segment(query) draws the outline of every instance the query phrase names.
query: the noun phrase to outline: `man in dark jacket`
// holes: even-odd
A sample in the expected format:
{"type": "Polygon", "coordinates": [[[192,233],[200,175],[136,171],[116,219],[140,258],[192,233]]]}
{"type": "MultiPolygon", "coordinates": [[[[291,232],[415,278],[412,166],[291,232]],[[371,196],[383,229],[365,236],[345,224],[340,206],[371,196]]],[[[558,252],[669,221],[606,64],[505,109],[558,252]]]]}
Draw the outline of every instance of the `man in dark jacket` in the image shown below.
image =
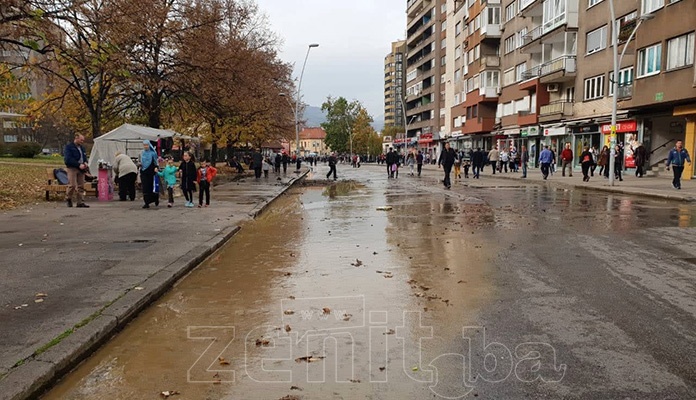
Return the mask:
{"type": "Polygon", "coordinates": [[[480,147],[473,152],[472,157],[473,173],[475,179],[480,179],[480,173],[484,167],[485,159],[485,154],[480,147]]]}
{"type": "Polygon", "coordinates": [[[68,208],[73,206],[73,197],[77,191],[77,208],[88,208],[89,206],[84,202],[85,192],[84,188],[85,174],[88,170],[86,151],[82,145],[85,139],[82,134],[76,134],[73,142],[66,145],[64,152],[64,161],[66,166],[69,184],[66,195],[68,208]]]}
{"type": "Polygon", "coordinates": [[[424,161],[424,156],[422,152],[422,151],[419,150],[416,157],[417,169],[418,177],[422,176],[421,175],[423,165],[424,161]]]}
{"type": "Polygon", "coordinates": [[[283,174],[286,174],[287,170],[287,167],[290,161],[290,158],[287,153],[283,152],[282,157],[282,161],[281,159],[283,170],[283,174]]]}
{"type": "Polygon", "coordinates": [[[330,169],[326,176],[327,179],[330,179],[330,175],[333,174],[333,181],[337,180],[337,172],[336,168],[337,160],[336,156],[334,152],[332,152],[328,159],[328,164],[330,168],[330,169]]]}
{"type": "Polygon", "coordinates": [[[252,166],[254,170],[255,176],[256,179],[260,179],[262,172],[263,161],[263,157],[261,153],[261,150],[257,148],[253,154],[252,155],[252,166]]]}
{"type": "Polygon", "coordinates": [[[644,175],[644,165],[647,159],[647,151],[645,147],[640,143],[634,151],[634,157],[636,169],[635,176],[642,178],[644,175]]]}
{"type": "Polygon", "coordinates": [[[450,146],[449,142],[447,142],[443,151],[440,156],[438,163],[438,167],[442,166],[445,174],[443,182],[444,186],[448,189],[451,189],[450,175],[453,164],[454,165],[456,158],[456,154],[454,150],[450,146]]]}
{"type": "Polygon", "coordinates": [[[393,151],[393,148],[389,148],[389,150],[387,154],[386,155],[386,161],[388,174],[388,178],[392,178],[394,177],[394,173],[392,170],[392,165],[397,163],[398,156],[396,152],[393,151]]]}
{"type": "Polygon", "coordinates": [[[279,174],[280,172],[281,165],[282,161],[282,157],[279,151],[278,153],[276,153],[274,161],[274,171],[279,174]]]}

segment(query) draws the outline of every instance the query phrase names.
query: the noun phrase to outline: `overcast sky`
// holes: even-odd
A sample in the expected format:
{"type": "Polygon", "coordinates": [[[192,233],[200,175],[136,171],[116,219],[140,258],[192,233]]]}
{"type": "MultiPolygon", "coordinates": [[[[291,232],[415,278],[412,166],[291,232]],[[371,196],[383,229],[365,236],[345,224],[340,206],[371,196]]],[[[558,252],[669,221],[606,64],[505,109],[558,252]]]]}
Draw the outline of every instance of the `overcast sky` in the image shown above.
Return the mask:
{"type": "Polygon", "coordinates": [[[295,77],[299,76],[309,43],[319,43],[320,47],[311,49],[302,85],[303,100],[310,105],[320,106],[328,95],[345,97],[350,100],[359,99],[376,119],[383,114],[384,79],[383,70],[384,57],[390,50],[391,42],[404,38],[406,22],[405,10],[407,0],[256,0],[260,8],[268,17],[272,30],[283,38],[281,58],[286,61],[295,64],[295,77]]]}

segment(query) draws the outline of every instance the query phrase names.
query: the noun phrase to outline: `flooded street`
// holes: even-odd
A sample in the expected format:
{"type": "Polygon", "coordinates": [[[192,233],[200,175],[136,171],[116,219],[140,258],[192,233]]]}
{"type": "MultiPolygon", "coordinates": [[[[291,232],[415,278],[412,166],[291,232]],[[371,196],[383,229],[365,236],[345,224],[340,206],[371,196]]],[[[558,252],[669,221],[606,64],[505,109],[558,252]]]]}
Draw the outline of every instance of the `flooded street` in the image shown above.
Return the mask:
{"type": "Polygon", "coordinates": [[[242,228],[240,233],[50,391],[43,399],[158,399],[165,390],[179,399],[406,399],[447,398],[513,399],[526,398],[684,399],[696,397],[696,239],[696,209],[693,205],[579,191],[520,185],[517,181],[480,180],[445,191],[433,177],[387,180],[381,169],[339,170],[353,180],[331,186],[296,188],[280,198],[259,217],[242,228]]]}

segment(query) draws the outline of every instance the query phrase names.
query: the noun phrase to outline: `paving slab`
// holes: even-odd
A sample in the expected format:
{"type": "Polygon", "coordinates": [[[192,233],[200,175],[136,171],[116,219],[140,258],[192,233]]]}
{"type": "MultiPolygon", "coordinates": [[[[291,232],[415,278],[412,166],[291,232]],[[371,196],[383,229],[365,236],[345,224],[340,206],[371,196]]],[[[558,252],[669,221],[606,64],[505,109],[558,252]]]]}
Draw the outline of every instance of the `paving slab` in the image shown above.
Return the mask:
{"type": "Polygon", "coordinates": [[[173,208],[167,208],[164,201],[157,207],[143,210],[141,201],[90,202],[90,208],[67,208],[63,202],[39,203],[0,214],[0,316],[0,399],[22,399],[32,396],[86,356],[151,302],[165,292],[178,280],[221,246],[238,231],[243,223],[252,220],[276,198],[306,175],[306,169],[302,174],[272,175],[269,179],[246,178],[216,186],[211,192],[211,207],[185,209],[183,198],[177,197],[173,208]]]}

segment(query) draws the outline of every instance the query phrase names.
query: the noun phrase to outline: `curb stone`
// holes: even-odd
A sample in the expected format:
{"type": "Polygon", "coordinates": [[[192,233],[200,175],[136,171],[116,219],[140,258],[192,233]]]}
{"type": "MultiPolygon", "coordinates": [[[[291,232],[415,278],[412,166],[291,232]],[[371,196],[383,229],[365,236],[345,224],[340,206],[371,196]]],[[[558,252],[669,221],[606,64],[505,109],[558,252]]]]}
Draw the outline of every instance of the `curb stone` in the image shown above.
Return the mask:
{"type": "MultiPolygon", "coordinates": [[[[131,289],[101,311],[99,315],[41,354],[27,360],[21,365],[8,371],[0,368],[0,375],[7,373],[0,381],[0,400],[20,400],[37,398],[51,385],[89,356],[147,307],[168,291],[180,279],[193,270],[234,236],[241,229],[238,225],[226,228],[207,242],[196,247],[172,263],[157,272],[138,285],[142,290],[131,289]]],[[[265,202],[249,214],[254,218],[258,216],[288,190],[307,176],[308,170],[290,181],[277,195],[265,202]]]]}

